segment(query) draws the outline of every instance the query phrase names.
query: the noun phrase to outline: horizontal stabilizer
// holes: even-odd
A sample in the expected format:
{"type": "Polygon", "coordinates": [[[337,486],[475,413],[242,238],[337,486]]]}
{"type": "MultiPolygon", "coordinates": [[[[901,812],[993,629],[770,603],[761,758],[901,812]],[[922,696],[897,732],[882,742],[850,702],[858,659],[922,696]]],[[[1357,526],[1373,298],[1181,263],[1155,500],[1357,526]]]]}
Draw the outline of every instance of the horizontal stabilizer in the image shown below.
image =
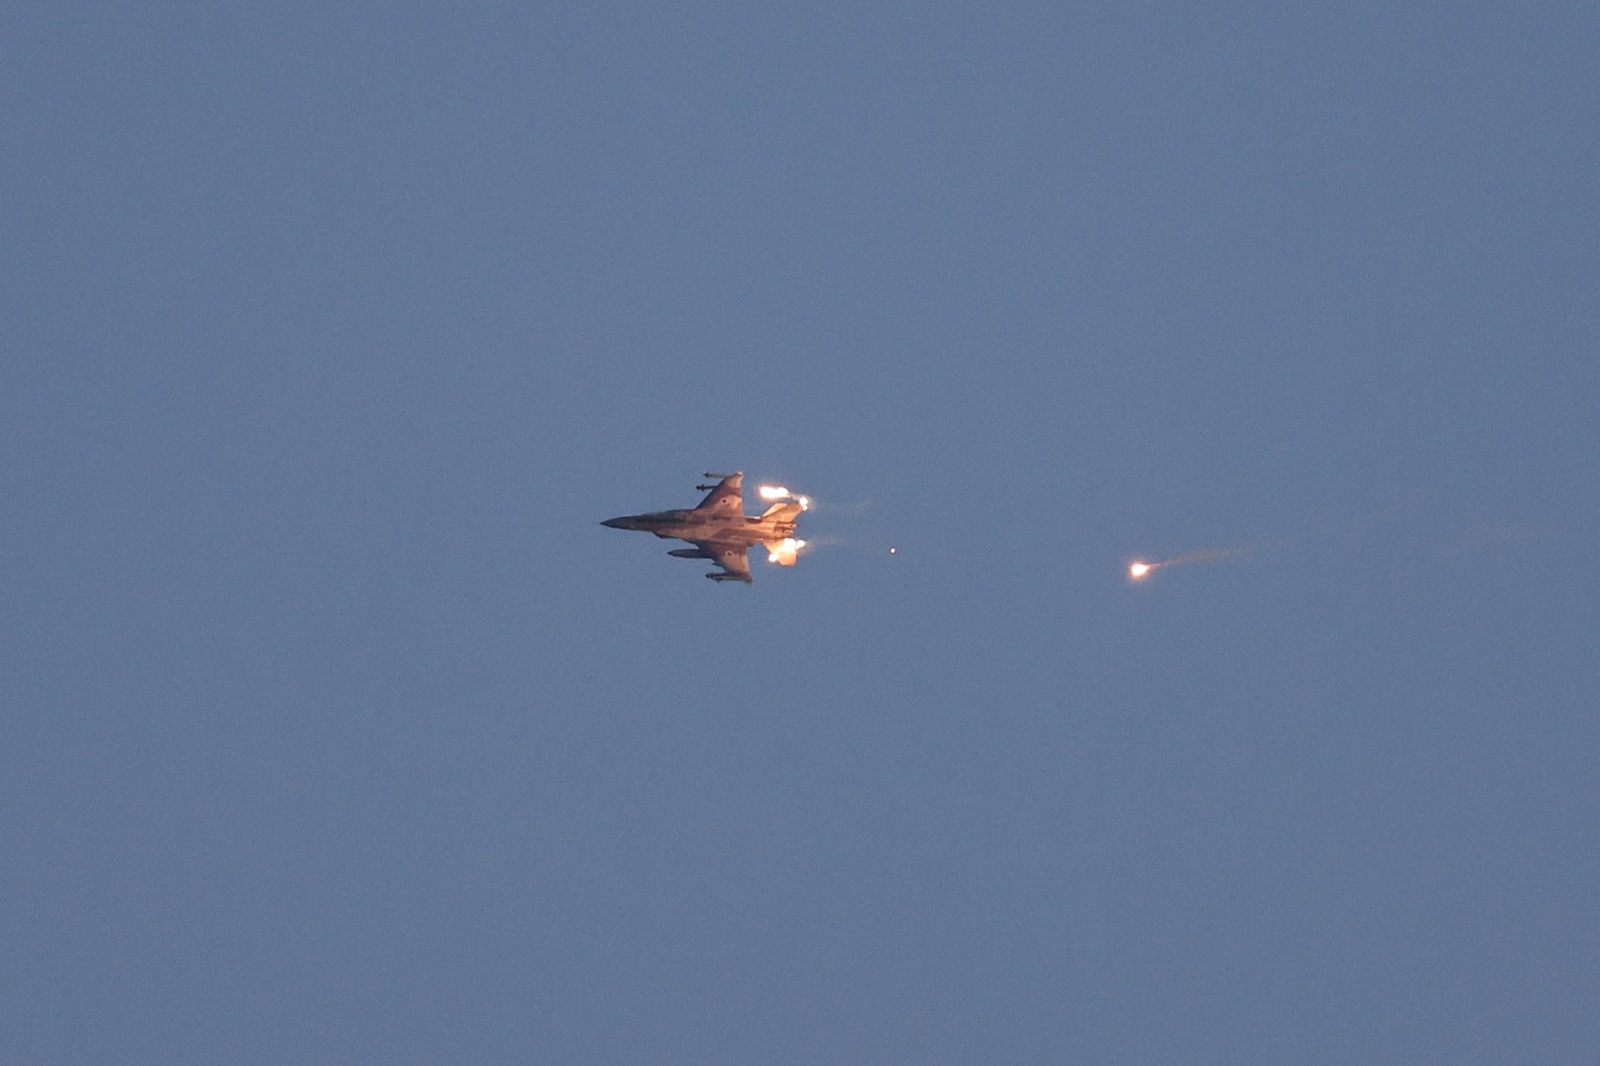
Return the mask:
{"type": "Polygon", "coordinates": [[[761,516],[762,520],[771,519],[782,522],[792,522],[797,521],[804,508],[799,502],[779,502],[771,505],[761,516]]]}

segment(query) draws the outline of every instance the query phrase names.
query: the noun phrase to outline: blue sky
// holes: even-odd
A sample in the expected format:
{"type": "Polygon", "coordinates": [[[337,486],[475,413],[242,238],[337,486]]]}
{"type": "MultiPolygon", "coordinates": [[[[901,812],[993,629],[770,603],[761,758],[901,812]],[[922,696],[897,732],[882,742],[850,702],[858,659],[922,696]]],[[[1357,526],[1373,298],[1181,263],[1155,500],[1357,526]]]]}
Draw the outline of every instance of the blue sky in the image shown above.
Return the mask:
{"type": "Polygon", "coordinates": [[[9,5],[1,16],[0,309],[0,707],[0,1059],[10,1062],[1591,1062],[1600,1044],[1600,564],[1600,419],[1600,76],[1592,5],[1190,5],[1142,5],[408,6],[9,5]],[[813,495],[801,565],[718,587],[649,538],[599,528],[601,518],[692,503],[702,471],[729,468],[813,495]],[[1237,551],[1128,583],[1129,560],[1237,551]]]}

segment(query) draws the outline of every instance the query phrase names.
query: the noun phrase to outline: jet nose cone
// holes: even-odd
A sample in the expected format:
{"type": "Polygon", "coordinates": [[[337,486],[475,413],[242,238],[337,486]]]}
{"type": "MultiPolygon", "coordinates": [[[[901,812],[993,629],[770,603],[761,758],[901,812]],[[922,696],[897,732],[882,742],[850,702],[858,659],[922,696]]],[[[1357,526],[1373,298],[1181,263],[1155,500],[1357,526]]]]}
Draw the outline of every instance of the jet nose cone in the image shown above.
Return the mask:
{"type": "Polygon", "coordinates": [[[619,517],[603,521],[600,524],[606,527],[620,529],[626,529],[628,521],[627,517],[619,517]]]}

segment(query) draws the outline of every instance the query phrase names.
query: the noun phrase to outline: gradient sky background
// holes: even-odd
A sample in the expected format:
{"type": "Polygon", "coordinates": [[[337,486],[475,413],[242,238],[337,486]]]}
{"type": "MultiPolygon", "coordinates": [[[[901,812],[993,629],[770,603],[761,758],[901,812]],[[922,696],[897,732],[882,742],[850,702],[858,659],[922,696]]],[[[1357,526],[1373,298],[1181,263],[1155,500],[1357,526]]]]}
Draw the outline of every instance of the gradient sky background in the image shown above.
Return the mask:
{"type": "Polygon", "coordinates": [[[9,1063],[1585,1063],[1600,1053],[1600,7],[1502,4],[526,4],[64,4],[20,0],[0,8],[0,484],[0,855],[0,1060],[9,1063]],[[652,538],[599,528],[607,516],[694,503],[701,472],[724,468],[811,493],[810,554],[790,571],[757,562],[755,586],[714,585],[652,538]],[[1127,562],[1209,549],[1249,551],[1128,583],[1127,562]]]}

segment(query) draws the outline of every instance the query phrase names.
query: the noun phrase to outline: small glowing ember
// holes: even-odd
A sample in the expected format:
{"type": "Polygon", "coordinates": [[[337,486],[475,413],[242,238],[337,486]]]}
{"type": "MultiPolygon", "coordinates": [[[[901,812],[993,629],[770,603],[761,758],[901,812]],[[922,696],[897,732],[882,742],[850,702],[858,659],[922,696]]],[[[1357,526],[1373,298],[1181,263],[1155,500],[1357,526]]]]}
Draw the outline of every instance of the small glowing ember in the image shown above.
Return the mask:
{"type": "Polygon", "coordinates": [[[1130,565],[1129,570],[1130,576],[1136,580],[1145,577],[1152,569],[1151,565],[1141,562],[1136,562],[1130,565]]]}

